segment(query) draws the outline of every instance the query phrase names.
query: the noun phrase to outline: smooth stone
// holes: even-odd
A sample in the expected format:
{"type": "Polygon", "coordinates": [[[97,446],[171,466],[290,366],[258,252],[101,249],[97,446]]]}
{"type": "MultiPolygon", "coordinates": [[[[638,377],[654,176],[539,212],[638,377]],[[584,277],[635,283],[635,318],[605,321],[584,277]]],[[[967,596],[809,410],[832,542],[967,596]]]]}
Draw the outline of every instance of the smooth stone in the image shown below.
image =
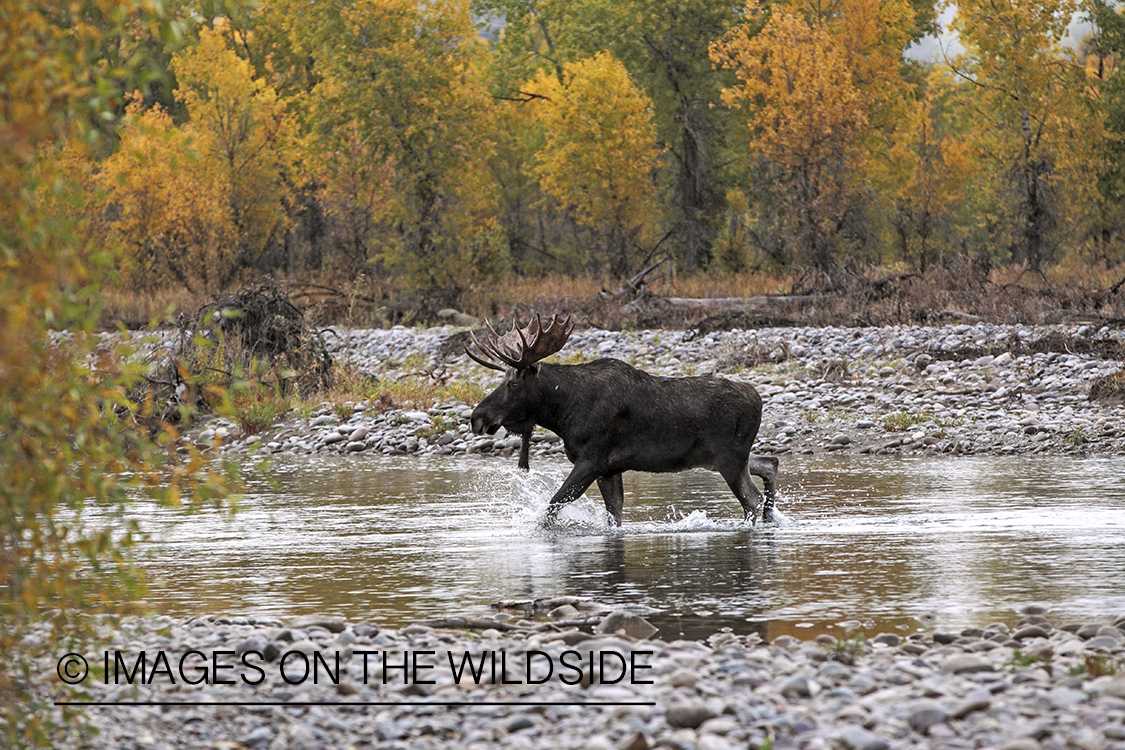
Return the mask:
{"type": "Polygon", "coordinates": [[[902,638],[896,634],[888,633],[881,633],[872,638],[872,643],[876,644],[880,644],[892,647],[896,647],[901,644],[902,638]]]}
{"type": "Polygon", "coordinates": [[[848,726],[841,732],[839,738],[846,750],[885,750],[890,746],[888,741],[879,737],[865,728],[857,726],[848,726]]]}
{"type": "Polygon", "coordinates": [[[1087,650],[1098,650],[1111,651],[1122,646],[1119,640],[1107,635],[1099,635],[1086,641],[1084,645],[1087,650]]]}
{"type": "Polygon", "coordinates": [[[346,627],[346,623],[342,618],[330,616],[313,614],[315,615],[309,615],[299,616],[288,623],[287,629],[292,630],[319,627],[334,633],[340,633],[344,631],[346,627]]]}
{"type": "Polygon", "coordinates": [[[693,702],[695,703],[680,703],[669,705],[665,712],[665,720],[671,727],[696,729],[706,721],[716,717],[716,713],[703,703],[693,702]]]}
{"type": "Polygon", "coordinates": [[[645,734],[641,732],[636,731],[619,746],[618,750],[648,750],[651,746],[645,734]]]}
{"type": "Polygon", "coordinates": [[[967,697],[964,701],[956,706],[951,713],[952,718],[959,720],[970,714],[975,712],[988,710],[991,705],[991,700],[988,693],[983,691],[974,691],[974,695],[967,697]],[[978,692],[984,692],[984,695],[975,695],[978,692]]]}
{"type": "Polygon", "coordinates": [[[641,640],[648,639],[659,630],[643,618],[626,610],[617,610],[608,615],[595,627],[594,632],[600,634],[613,634],[623,630],[627,636],[641,640]]]}
{"type": "Polygon", "coordinates": [[[261,637],[253,636],[235,645],[235,655],[240,657],[249,652],[256,652],[264,655],[267,644],[261,637]]]}
{"type": "Polygon", "coordinates": [[[557,620],[568,620],[576,618],[580,615],[579,610],[570,604],[564,604],[553,609],[548,612],[548,617],[557,620]]]}
{"type": "Polygon", "coordinates": [[[1125,675],[1118,675],[1100,688],[1100,694],[1125,699],[1125,675]]]}
{"type": "Polygon", "coordinates": [[[993,671],[994,668],[989,660],[970,654],[959,654],[948,658],[942,663],[942,669],[947,672],[954,674],[966,674],[978,672],[993,671]]]}
{"type": "Polygon", "coordinates": [[[1044,638],[1050,638],[1050,633],[1045,629],[1038,625],[1028,625],[1018,630],[1012,634],[1012,638],[1016,640],[1022,640],[1035,637],[1044,638]]]}
{"type": "Polygon", "coordinates": [[[1110,637],[1120,642],[1125,641],[1125,634],[1121,630],[1114,626],[1108,625],[1104,625],[1097,630],[1096,637],[1110,637]]]}
{"type": "Polygon", "coordinates": [[[1087,640],[1096,636],[1101,627],[1101,625],[1097,623],[1088,623],[1079,627],[1076,633],[1082,640],[1087,640]]]}
{"type": "Polygon", "coordinates": [[[692,687],[697,684],[699,677],[695,671],[688,669],[681,668],[672,673],[668,679],[669,684],[675,687],[692,687]]]}
{"type": "Polygon", "coordinates": [[[996,748],[996,750],[1041,750],[1041,746],[1039,742],[1031,738],[1020,738],[1003,743],[996,748]]]}
{"type": "Polygon", "coordinates": [[[510,719],[505,726],[505,730],[509,733],[514,733],[534,726],[535,722],[531,717],[521,714],[510,719]]]}
{"type": "Polygon", "coordinates": [[[368,429],[362,426],[357,428],[350,434],[349,439],[351,442],[362,441],[368,436],[368,429]]]}
{"type": "Polygon", "coordinates": [[[925,734],[931,727],[944,721],[948,718],[948,714],[937,704],[931,701],[920,701],[910,706],[909,721],[912,728],[919,733],[925,734]]]}
{"type": "Polygon", "coordinates": [[[261,726],[251,731],[240,740],[241,744],[249,748],[268,745],[274,739],[274,733],[269,727],[261,726]]]}
{"type": "Polygon", "coordinates": [[[1063,686],[1052,689],[1048,694],[1048,698],[1056,708],[1065,709],[1073,708],[1089,699],[1089,694],[1082,690],[1070,687],[1063,686]]]}
{"type": "Polygon", "coordinates": [[[779,692],[785,697],[790,699],[797,698],[810,698],[816,690],[813,683],[804,675],[799,674],[792,677],[782,685],[779,692]]]}
{"type": "Polygon", "coordinates": [[[730,743],[725,737],[714,734],[701,734],[696,745],[696,750],[735,750],[730,743]]]}

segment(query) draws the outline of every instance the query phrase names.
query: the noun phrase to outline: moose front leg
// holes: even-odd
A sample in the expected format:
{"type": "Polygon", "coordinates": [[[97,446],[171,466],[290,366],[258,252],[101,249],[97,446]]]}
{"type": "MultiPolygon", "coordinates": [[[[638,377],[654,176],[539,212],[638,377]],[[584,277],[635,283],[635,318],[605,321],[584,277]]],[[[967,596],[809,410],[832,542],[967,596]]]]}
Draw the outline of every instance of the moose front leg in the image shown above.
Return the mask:
{"type": "Polygon", "coordinates": [[[529,472],[529,454],[532,431],[528,430],[521,435],[521,439],[518,468],[529,472]]]}
{"type": "Polygon", "coordinates": [[[552,498],[547,509],[546,522],[553,522],[562,506],[575,500],[583,494],[601,473],[599,470],[588,464],[575,464],[564,483],[552,498]]]}
{"type": "Polygon", "coordinates": [[[615,526],[621,526],[622,521],[623,497],[623,485],[621,472],[611,475],[602,476],[597,479],[598,487],[602,495],[606,509],[615,526]]]}

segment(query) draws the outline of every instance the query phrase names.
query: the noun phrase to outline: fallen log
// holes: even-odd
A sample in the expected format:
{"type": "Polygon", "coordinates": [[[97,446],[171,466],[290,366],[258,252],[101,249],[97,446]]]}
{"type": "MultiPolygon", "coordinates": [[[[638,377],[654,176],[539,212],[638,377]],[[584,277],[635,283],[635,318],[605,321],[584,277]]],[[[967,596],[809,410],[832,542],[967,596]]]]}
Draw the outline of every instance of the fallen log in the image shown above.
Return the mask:
{"type": "Polygon", "coordinates": [[[745,311],[790,304],[800,304],[812,302],[822,299],[825,295],[810,294],[805,295],[771,296],[760,296],[741,298],[695,298],[651,297],[629,303],[622,308],[629,311],[637,309],[641,304],[652,305],[662,305],[681,310],[702,310],[710,312],[726,312],[745,311]]]}
{"type": "Polygon", "coordinates": [[[478,630],[495,629],[501,632],[507,632],[521,630],[528,630],[528,628],[486,619],[478,619],[453,617],[430,620],[420,621],[411,624],[439,629],[468,630],[478,630]]]}

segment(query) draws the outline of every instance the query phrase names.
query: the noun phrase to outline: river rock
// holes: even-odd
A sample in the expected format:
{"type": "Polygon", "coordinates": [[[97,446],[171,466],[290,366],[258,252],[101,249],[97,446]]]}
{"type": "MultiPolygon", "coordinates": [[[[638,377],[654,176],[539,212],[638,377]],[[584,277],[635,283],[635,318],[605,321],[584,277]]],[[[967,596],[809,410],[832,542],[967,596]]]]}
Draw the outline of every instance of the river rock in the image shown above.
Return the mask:
{"type": "Polygon", "coordinates": [[[995,670],[992,663],[987,659],[971,654],[964,653],[952,656],[946,659],[942,664],[942,669],[953,674],[968,674],[995,670]]]}
{"type": "Polygon", "coordinates": [[[673,727],[696,729],[709,719],[714,718],[717,714],[705,704],[700,702],[692,702],[690,703],[680,703],[669,705],[665,712],[665,719],[668,724],[673,727]]]}
{"type": "Polygon", "coordinates": [[[1046,629],[1038,625],[1028,625],[1018,630],[1012,634],[1012,638],[1019,641],[1029,638],[1047,638],[1051,635],[1046,629]]]}
{"type": "Polygon", "coordinates": [[[306,629],[316,627],[322,628],[333,633],[340,633],[344,631],[346,627],[345,621],[341,618],[332,616],[314,614],[310,615],[299,616],[288,623],[287,628],[290,630],[306,629]]]}
{"type": "Polygon", "coordinates": [[[1109,636],[1100,635],[1090,639],[1085,642],[1085,649],[1092,650],[1113,651],[1121,646],[1121,640],[1109,636]]]}
{"type": "Polygon", "coordinates": [[[638,639],[647,639],[656,633],[658,629],[646,620],[626,610],[617,610],[606,616],[595,628],[595,632],[601,634],[613,634],[623,630],[625,635],[638,639]]]}
{"type": "Polygon", "coordinates": [[[1118,698],[1125,699],[1125,675],[1119,675],[1114,678],[1100,687],[1100,694],[1111,696],[1118,698]]]}
{"type": "Polygon", "coordinates": [[[909,724],[916,731],[923,734],[927,733],[931,727],[946,720],[949,716],[938,704],[931,701],[920,701],[909,707],[909,724]]]}

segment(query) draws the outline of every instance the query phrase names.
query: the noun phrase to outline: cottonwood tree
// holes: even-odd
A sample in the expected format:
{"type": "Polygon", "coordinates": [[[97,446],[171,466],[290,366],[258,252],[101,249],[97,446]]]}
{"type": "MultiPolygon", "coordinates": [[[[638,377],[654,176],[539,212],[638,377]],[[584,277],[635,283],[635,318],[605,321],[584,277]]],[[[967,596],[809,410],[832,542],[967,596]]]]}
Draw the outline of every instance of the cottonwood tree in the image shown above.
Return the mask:
{"type": "Polygon", "coordinates": [[[974,155],[972,143],[954,130],[941,95],[946,88],[938,75],[935,80],[927,81],[919,98],[909,100],[898,122],[880,174],[875,175],[876,186],[889,204],[890,222],[897,236],[902,257],[923,273],[935,262],[942,262],[944,253],[942,242],[949,238],[958,207],[965,198],[965,186],[974,179],[979,167],[974,155]]]}
{"type": "Polygon", "coordinates": [[[649,98],[636,88],[624,65],[605,52],[588,59],[565,64],[561,82],[553,73],[543,72],[526,89],[538,99],[534,103],[545,132],[545,142],[538,155],[537,171],[544,191],[570,210],[592,232],[601,251],[588,259],[593,267],[603,266],[619,278],[635,268],[645,237],[646,221],[655,208],[653,174],[659,154],[649,98]]]}
{"type": "Polygon", "coordinates": [[[713,61],[733,71],[740,84],[723,91],[723,102],[744,111],[752,123],[747,145],[751,152],[767,161],[778,188],[775,193],[786,207],[787,222],[804,259],[826,274],[831,271],[853,188],[852,179],[862,166],[863,154],[859,135],[869,119],[861,93],[855,84],[845,48],[835,38],[824,19],[805,20],[786,6],[775,5],[769,13],[753,1],[746,8],[747,21],[711,47],[713,61]]]}
{"type": "MultiPolygon", "coordinates": [[[[724,209],[724,193],[734,180],[728,146],[732,125],[729,111],[716,105],[730,74],[715,69],[707,55],[708,45],[740,22],[739,9],[735,5],[712,0],[496,0],[478,0],[473,4],[479,14],[501,16],[506,22],[495,43],[500,64],[494,77],[497,95],[515,97],[520,86],[540,69],[562,78],[564,65],[607,51],[626,66],[636,86],[651,99],[654,125],[661,154],[656,176],[667,218],[651,216],[647,231],[669,234],[664,246],[686,269],[704,267],[712,256],[712,246],[724,209]]],[[[524,194],[515,197],[527,204],[524,194]]]]}
{"type": "Polygon", "coordinates": [[[158,104],[145,111],[140,96],[129,107],[119,131],[120,148],[101,165],[97,180],[103,198],[95,213],[104,220],[106,238],[123,250],[117,267],[124,281],[136,290],[178,285],[196,292],[217,291],[232,272],[238,238],[231,211],[229,174],[212,155],[214,149],[207,136],[199,137],[190,126],[174,127],[171,116],[158,104]]]}
{"type": "Polygon", "coordinates": [[[488,161],[492,151],[494,104],[479,74],[483,56],[487,54],[464,2],[445,0],[424,4],[409,0],[360,0],[342,7],[308,6],[292,27],[294,46],[311,57],[317,82],[313,90],[313,127],[322,151],[334,149],[341,158],[350,158],[333,133],[352,127],[365,147],[352,155],[369,162],[372,170],[366,179],[386,179],[392,193],[374,218],[390,228],[390,238],[378,248],[378,258],[402,275],[406,285],[439,305],[452,303],[472,285],[506,268],[507,257],[497,221],[488,161]]]}
{"type": "Polygon", "coordinates": [[[1084,67],[1060,47],[1077,6],[1076,0],[1043,0],[1034,3],[996,2],[989,0],[967,0],[958,3],[953,26],[966,50],[951,66],[971,91],[977,129],[977,147],[1008,189],[1000,209],[1009,228],[1013,259],[1038,272],[1051,260],[1065,231],[1083,218],[1071,209],[1092,198],[1097,169],[1090,168],[1104,129],[1097,114],[1083,103],[1088,88],[1084,67]]]}
{"type": "Polygon", "coordinates": [[[201,28],[198,45],[175,57],[172,64],[178,79],[177,99],[185,105],[192,129],[206,146],[203,158],[216,160],[229,188],[228,203],[237,243],[230,268],[219,279],[220,286],[227,286],[238,271],[254,266],[272,243],[276,242],[289,224],[288,204],[305,180],[301,158],[304,151],[296,117],[267,81],[255,76],[250,63],[234,53],[221,29],[201,28]]]}

